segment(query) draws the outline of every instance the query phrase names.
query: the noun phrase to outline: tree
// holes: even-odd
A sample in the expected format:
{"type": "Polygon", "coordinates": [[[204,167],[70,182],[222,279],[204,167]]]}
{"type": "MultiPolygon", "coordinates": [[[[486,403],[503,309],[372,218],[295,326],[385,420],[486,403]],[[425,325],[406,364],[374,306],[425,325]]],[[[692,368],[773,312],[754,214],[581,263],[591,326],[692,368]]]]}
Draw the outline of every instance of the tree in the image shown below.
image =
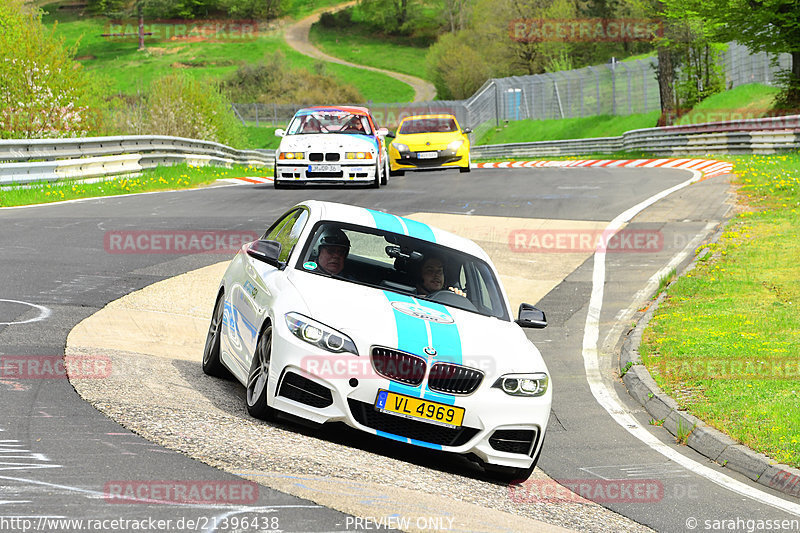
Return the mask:
{"type": "Polygon", "coordinates": [[[792,107],[800,107],[800,8],[796,0],[663,0],[669,14],[686,13],[691,12],[702,18],[706,23],[706,31],[719,42],[736,41],[748,47],[753,52],[790,53],[792,62],[791,68],[787,73],[783,99],[784,103],[792,107]]]}

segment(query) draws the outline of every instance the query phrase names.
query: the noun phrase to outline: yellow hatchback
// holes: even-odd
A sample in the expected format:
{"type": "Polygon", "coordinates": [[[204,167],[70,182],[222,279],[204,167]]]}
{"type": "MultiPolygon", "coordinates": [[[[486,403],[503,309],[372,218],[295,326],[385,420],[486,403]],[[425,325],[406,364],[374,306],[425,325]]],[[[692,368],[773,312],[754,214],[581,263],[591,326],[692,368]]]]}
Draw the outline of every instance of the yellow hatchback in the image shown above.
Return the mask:
{"type": "Polygon", "coordinates": [[[402,176],[406,170],[425,170],[449,168],[458,168],[462,172],[470,172],[470,142],[467,135],[473,130],[466,128],[462,130],[454,116],[447,114],[433,114],[411,116],[403,119],[398,128],[394,139],[388,147],[391,176],[402,176]]]}

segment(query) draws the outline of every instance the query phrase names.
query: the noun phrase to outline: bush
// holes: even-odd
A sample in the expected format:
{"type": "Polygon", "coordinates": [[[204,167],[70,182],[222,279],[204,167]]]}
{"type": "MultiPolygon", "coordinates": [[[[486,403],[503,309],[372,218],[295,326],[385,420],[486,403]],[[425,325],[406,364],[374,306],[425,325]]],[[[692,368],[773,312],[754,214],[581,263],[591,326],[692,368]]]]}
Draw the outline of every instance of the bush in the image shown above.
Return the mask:
{"type": "Polygon", "coordinates": [[[301,105],[311,104],[324,105],[363,102],[363,97],[355,86],[343,83],[336,77],[326,73],[324,63],[320,62],[315,64],[313,73],[302,69],[292,69],[286,62],[284,55],[280,51],[267,58],[264,62],[254,65],[243,65],[223,83],[223,87],[234,102],[251,103],[255,102],[266,103],[291,103],[301,105]]]}
{"type": "Polygon", "coordinates": [[[232,112],[230,103],[217,86],[211,83],[199,81],[181,73],[175,73],[157,79],[150,87],[146,95],[138,102],[127,103],[120,117],[118,126],[120,133],[133,134],[164,135],[206,140],[234,146],[242,146],[245,141],[244,128],[232,112]]]}
{"type": "Polygon", "coordinates": [[[101,97],[101,84],[97,78],[83,71],[80,64],[71,59],[75,51],[64,46],[62,38],[56,37],[54,30],[48,30],[41,24],[41,13],[24,6],[21,0],[7,0],[0,8],[0,138],[42,138],[83,136],[98,133],[102,126],[101,120],[105,106],[101,97]]]}
{"type": "Polygon", "coordinates": [[[487,79],[491,77],[491,68],[482,55],[459,38],[459,34],[445,34],[429,49],[426,60],[429,74],[436,88],[438,97],[442,99],[466,99],[476,92],[487,79]]]}

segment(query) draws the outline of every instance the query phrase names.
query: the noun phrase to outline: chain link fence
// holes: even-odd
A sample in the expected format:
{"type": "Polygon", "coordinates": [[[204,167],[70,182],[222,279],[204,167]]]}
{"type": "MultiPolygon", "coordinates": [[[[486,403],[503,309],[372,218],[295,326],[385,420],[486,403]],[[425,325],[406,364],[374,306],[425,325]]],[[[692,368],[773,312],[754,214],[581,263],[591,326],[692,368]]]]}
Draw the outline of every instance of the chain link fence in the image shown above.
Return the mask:
{"type": "MultiPolygon", "coordinates": [[[[660,110],[660,97],[656,73],[656,57],[642,59],[612,62],[607,64],[560,72],[488,80],[473,96],[466,100],[384,104],[366,103],[379,125],[394,129],[403,117],[421,113],[449,113],[455,115],[462,127],[471,127],[474,131],[473,138],[479,139],[489,130],[506,121],[529,119],[539,120],[582,117],[601,115],[628,115],[660,110]]],[[[791,56],[785,53],[777,57],[764,53],[751,54],[746,47],[731,42],[721,59],[728,89],[748,83],[774,84],[779,71],[791,68],[791,56]]],[[[303,106],[274,104],[234,104],[234,112],[243,123],[254,125],[286,125],[296,110],[303,106]]]]}

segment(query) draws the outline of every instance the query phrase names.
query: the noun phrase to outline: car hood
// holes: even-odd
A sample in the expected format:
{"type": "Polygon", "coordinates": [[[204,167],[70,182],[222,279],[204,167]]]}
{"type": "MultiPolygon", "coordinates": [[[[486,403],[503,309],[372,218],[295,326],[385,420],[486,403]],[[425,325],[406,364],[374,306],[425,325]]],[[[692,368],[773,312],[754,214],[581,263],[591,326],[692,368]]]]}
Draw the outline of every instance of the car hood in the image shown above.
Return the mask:
{"type": "Polygon", "coordinates": [[[442,132],[440,133],[401,134],[397,136],[393,142],[401,143],[407,145],[411,151],[423,151],[427,149],[434,150],[444,149],[449,143],[455,140],[463,140],[464,138],[459,132],[442,132]]]}
{"type": "Polygon", "coordinates": [[[361,355],[368,354],[371,346],[376,345],[399,349],[429,359],[466,365],[483,370],[488,377],[511,372],[547,372],[546,367],[539,352],[517,324],[390,291],[300,271],[291,281],[304,296],[309,316],[348,335],[356,344],[361,355]],[[431,357],[432,347],[436,355],[431,357]]]}
{"type": "Polygon", "coordinates": [[[347,150],[360,151],[367,151],[376,148],[376,144],[374,139],[368,135],[346,134],[302,134],[300,135],[293,135],[284,137],[280,144],[280,151],[306,151],[336,152],[347,150]]]}

